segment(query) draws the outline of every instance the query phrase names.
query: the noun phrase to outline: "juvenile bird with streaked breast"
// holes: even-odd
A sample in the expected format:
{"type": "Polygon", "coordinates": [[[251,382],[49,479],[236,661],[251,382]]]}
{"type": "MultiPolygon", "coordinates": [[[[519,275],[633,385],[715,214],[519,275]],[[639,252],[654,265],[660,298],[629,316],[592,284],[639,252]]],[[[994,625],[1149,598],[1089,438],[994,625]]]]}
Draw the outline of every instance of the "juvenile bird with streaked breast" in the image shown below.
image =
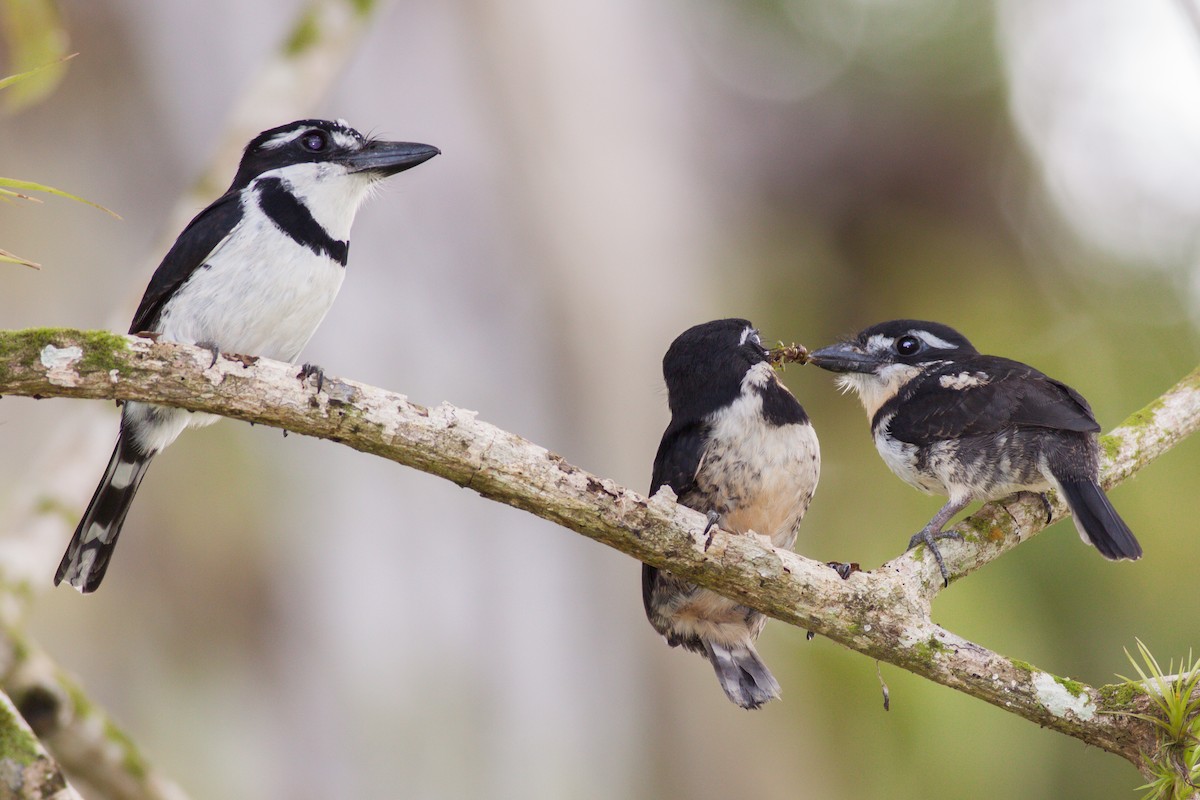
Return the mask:
{"type": "MultiPolygon", "coordinates": [[[[213,350],[214,365],[220,351],[292,361],[310,339],[334,301],[346,272],[351,224],[361,203],[384,178],[416,166],[440,153],[430,145],[369,139],[341,120],[304,119],[262,132],[248,143],[229,189],[188,223],[153,274],[128,332],[153,334],[165,340],[199,345],[213,350]]],[[[131,503],[152,459],[187,427],[210,425],[220,417],[130,401],[123,406],[119,437],[105,473],[57,569],[55,585],[64,580],[83,592],[95,591],[102,579],[131,503]]]]}
{"type": "Polygon", "coordinates": [[[909,548],[924,543],[935,556],[945,583],[950,579],[936,540],[960,537],[942,528],[970,502],[995,500],[1020,492],[1041,493],[1053,487],[1069,505],[1079,536],[1109,560],[1140,559],[1143,549],[1099,486],[1099,426],[1087,401],[1077,391],[1025,364],[1005,358],[980,354],[962,334],[945,324],[903,319],[875,324],[847,340],[811,353],[811,363],[839,374],[841,388],[856,391],[866,411],[877,450],[889,468],[903,480],[926,493],[946,495],[950,499],[920,532],[911,538],[909,548]]]}
{"type": "MultiPolygon", "coordinates": [[[[682,504],[708,515],[709,524],[730,532],[763,536],[775,547],[791,548],[819,480],[820,458],[818,439],[802,406],[776,376],[758,332],[746,319],[725,319],[691,327],[674,340],[662,361],[671,419],[661,441],[654,462],[650,495],[669,485],[682,504]]],[[[708,658],[727,697],[742,708],[754,709],[779,696],[780,686],[753,646],[767,619],[759,612],[651,566],[643,565],[643,602],[650,623],[671,647],[679,646],[708,658]]]]}

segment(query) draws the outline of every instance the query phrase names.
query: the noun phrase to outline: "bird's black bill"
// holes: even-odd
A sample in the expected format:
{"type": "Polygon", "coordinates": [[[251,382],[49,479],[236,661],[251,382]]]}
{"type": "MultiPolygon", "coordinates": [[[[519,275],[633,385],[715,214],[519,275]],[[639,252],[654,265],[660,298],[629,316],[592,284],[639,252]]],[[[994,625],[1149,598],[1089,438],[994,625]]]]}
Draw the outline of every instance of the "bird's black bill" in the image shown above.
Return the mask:
{"type": "Polygon", "coordinates": [[[847,372],[872,373],[878,365],[877,359],[863,352],[853,345],[846,343],[840,343],[817,350],[809,354],[808,361],[824,369],[835,372],[847,372]]]}
{"type": "Polygon", "coordinates": [[[425,144],[404,142],[370,141],[360,150],[338,159],[353,172],[375,172],[385,175],[392,175],[414,167],[432,158],[441,152],[438,148],[425,144]]]}

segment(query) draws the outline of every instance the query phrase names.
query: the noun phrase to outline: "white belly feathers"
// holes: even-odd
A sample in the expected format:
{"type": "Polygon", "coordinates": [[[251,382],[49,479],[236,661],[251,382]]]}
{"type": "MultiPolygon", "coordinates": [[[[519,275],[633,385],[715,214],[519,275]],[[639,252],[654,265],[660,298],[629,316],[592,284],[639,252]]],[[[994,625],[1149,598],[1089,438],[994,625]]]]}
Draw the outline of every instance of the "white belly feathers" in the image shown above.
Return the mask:
{"type": "Polygon", "coordinates": [[[256,229],[275,227],[255,203],[247,203],[244,224],[251,229],[235,241],[226,238],[165,305],[158,328],[164,339],[188,343],[212,343],[223,351],[291,361],[300,353],[330,308],[340,288],[346,268],[275,231],[275,235],[258,235],[256,229]]]}

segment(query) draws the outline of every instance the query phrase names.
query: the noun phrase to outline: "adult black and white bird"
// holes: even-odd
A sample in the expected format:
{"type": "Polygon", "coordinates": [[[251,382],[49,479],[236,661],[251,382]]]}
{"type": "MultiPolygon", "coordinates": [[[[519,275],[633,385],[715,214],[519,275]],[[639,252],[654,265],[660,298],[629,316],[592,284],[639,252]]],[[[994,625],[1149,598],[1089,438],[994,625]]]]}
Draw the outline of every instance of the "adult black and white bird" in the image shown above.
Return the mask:
{"type": "Polygon", "coordinates": [[[1074,389],[1021,362],[979,353],[963,335],[949,326],[932,322],[904,319],[879,323],[844,341],[811,353],[811,362],[841,375],[839,385],[857,393],[867,413],[876,447],[888,467],[906,482],[927,493],[947,495],[950,500],[910,542],[910,548],[924,542],[934,554],[945,582],[950,578],[935,540],[959,535],[942,531],[953,516],[975,500],[995,500],[1019,492],[1041,493],[1053,487],[1069,505],[1079,536],[1110,560],[1141,558],[1142,549],[1099,485],[1098,424],[1087,401],[1074,389]]]}
{"type": "MultiPolygon", "coordinates": [[[[709,524],[734,533],[761,535],[776,547],[791,548],[819,479],[820,457],[817,437],[803,407],[778,379],[756,329],[745,319],[725,319],[694,326],[674,340],[662,361],[671,418],[658,449],[653,468],[651,495],[668,485],[682,504],[708,515],[709,524]]],[[[650,623],[670,644],[708,657],[728,698],[742,708],[753,709],[779,696],[780,686],[754,649],[754,642],[766,623],[765,615],[654,567],[643,565],[643,601],[650,623]]]]}
{"type": "MultiPolygon", "coordinates": [[[[129,328],[130,333],[152,333],[165,340],[201,345],[213,349],[214,363],[220,351],[291,361],[298,355],[331,307],[345,275],[351,225],[361,203],[384,178],[423,163],[440,152],[426,144],[383,141],[366,137],[341,120],[304,119],[265,131],[248,143],[229,189],[188,223],[155,271],[129,328]]],[[[123,407],[118,441],[105,472],[56,572],[55,585],[65,580],[84,593],[95,590],[103,578],[132,499],[153,457],[174,441],[185,428],[212,424],[218,417],[131,401],[123,407]]]]}

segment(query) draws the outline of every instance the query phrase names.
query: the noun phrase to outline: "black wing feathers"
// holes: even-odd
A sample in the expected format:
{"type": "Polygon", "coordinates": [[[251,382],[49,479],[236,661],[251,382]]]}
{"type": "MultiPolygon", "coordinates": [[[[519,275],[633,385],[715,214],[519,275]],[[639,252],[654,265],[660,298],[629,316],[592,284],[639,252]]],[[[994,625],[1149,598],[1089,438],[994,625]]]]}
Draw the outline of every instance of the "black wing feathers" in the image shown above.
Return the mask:
{"type": "Polygon", "coordinates": [[[1016,428],[1039,428],[1097,433],[1100,429],[1087,402],[1073,389],[1024,364],[993,356],[980,356],[957,361],[939,368],[909,383],[899,394],[880,409],[877,418],[895,413],[889,427],[893,436],[902,441],[918,445],[940,440],[992,434],[1016,428]]]}
{"type": "Polygon", "coordinates": [[[131,324],[129,333],[134,334],[155,329],[164,304],[174,293],[204,262],[241,219],[240,194],[227,193],[199,213],[187,226],[163,259],[152,277],[131,324]]]}
{"type": "Polygon", "coordinates": [[[677,426],[674,422],[665,431],[655,458],[650,493],[651,497],[664,485],[669,485],[680,500],[695,487],[696,476],[708,438],[708,424],[698,421],[692,421],[677,426]]]}
{"type": "Polygon", "coordinates": [[[659,570],[655,567],[642,563],[642,589],[643,605],[647,616],[653,619],[654,610],[652,600],[659,570]]]}
{"type": "MultiPolygon", "coordinates": [[[[708,427],[704,422],[694,421],[678,424],[673,420],[664,433],[654,463],[650,492],[651,497],[664,485],[670,486],[680,500],[695,487],[696,477],[708,438],[708,427]]],[[[643,564],[642,577],[643,602],[648,614],[651,613],[651,596],[654,589],[658,573],[658,568],[643,564]]]]}

